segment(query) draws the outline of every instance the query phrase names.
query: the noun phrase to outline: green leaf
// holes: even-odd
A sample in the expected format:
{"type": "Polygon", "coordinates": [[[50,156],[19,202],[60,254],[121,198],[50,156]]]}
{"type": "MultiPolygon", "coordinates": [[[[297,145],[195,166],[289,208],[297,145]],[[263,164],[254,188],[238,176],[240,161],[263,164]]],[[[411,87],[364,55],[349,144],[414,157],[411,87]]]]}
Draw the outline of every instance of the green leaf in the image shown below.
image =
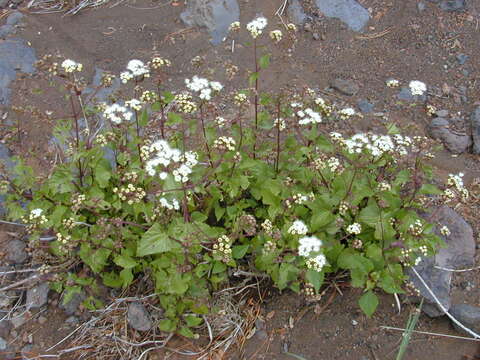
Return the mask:
{"type": "Polygon", "coordinates": [[[358,302],[360,307],[365,314],[370,318],[375,311],[377,307],[379,302],[378,297],[371,291],[367,291],[369,292],[364,293],[358,302]]]}
{"type": "Polygon", "coordinates": [[[363,271],[364,273],[368,273],[373,270],[374,267],[371,261],[360,254],[355,252],[351,249],[345,249],[338,258],[337,263],[340,268],[347,269],[357,269],[363,271]]]}
{"type": "Polygon", "coordinates": [[[311,231],[314,232],[323,227],[328,225],[335,220],[335,216],[329,211],[317,211],[312,215],[311,220],[311,231]]]}
{"type": "Polygon", "coordinates": [[[249,86],[252,87],[255,85],[256,80],[257,80],[259,75],[258,72],[254,72],[252,73],[251,73],[248,79],[249,83],[249,86]]]}
{"type": "Polygon", "coordinates": [[[178,124],[180,124],[183,120],[182,116],[181,116],[178,114],[171,112],[169,112],[167,118],[168,116],[168,121],[165,123],[170,126],[178,124]]]}
{"type": "Polygon", "coordinates": [[[184,316],[186,324],[190,327],[192,327],[199,326],[203,321],[204,320],[200,317],[191,315],[184,316]]]}
{"type": "Polygon", "coordinates": [[[109,181],[111,177],[111,170],[109,167],[109,165],[102,162],[99,162],[95,169],[94,174],[95,172],[95,178],[97,182],[101,188],[105,188],[109,185],[109,181]]]}
{"type": "MultiPolygon", "coordinates": [[[[144,127],[147,126],[148,122],[148,114],[147,109],[144,109],[141,114],[139,120],[139,124],[144,127]]],[[[157,111],[160,110],[159,108],[157,111]]]]}
{"type": "Polygon", "coordinates": [[[248,250],[250,245],[246,244],[247,245],[241,245],[233,246],[232,249],[232,255],[234,259],[240,259],[244,257],[248,250]]]}
{"type": "Polygon", "coordinates": [[[377,204],[374,200],[370,199],[368,205],[368,206],[361,210],[358,219],[362,222],[372,227],[376,227],[377,222],[380,220],[380,213],[381,215],[380,209],[377,204]]]}
{"type": "Polygon", "coordinates": [[[105,272],[101,274],[102,278],[104,284],[109,287],[118,288],[122,286],[123,281],[116,272],[105,272]]]}
{"type": "Polygon", "coordinates": [[[266,54],[262,56],[261,56],[259,60],[259,62],[260,68],[265,69],[269,66],[270,62],[270,54],[266,54]]]}
{"type": "Polygon", "coordinates": [[[193,339],[198,337],[198,334],[197,336],[187,327],[182,327],[178,332],[178,334],[183,336],[189,338],[193,339]]]}
{"type": "Polygon", "coordinates": [[[314,286],[316,292],[318,293],[322,284],[323,284],[324,278],[324,272],[318,272],[311,269],[308,269],[306,275],[306,280],[311,284],[314,286]]]}
{"type": "Polygon", "coordinates": [[[287,263],[282,263],[279,268],[279,274],[277,284],[276,284],[280,290],[281,290],[285,289],[288,285],[288,283],[295,280],[296,279],[299,272],[299,269],[292,265],[287,263]]]}
{"type": "Polygon", "coordinates": [[[425,194],[440,195],[443,193],[438,187],[432,184],[423,184],[420,189],[419,192],[421,194],[425,194]]]}
{"type": "Polygon", "coordinates": [[[168,332],[172,332],[176,330],[176,322],[170,319],[163,319],[159,321],[159,329],[162,331],[168,332]]]}
{"type": "Polygon", "coordinates": [[[180,244],[169,238],[169,237],[165,231],[157,222],[146,232],[144,233],[137,246],[137,256],[143,256],[167,252],[176,249],[180,248],[180,244]]]}
{"type": "Polygon", "coordinates": [[[134,277],[131,269],[122,269],[124,270],[120,271],[120,277],[122,280],[122,287],[125,288],[129,286],[132,282],[134,277]]]}

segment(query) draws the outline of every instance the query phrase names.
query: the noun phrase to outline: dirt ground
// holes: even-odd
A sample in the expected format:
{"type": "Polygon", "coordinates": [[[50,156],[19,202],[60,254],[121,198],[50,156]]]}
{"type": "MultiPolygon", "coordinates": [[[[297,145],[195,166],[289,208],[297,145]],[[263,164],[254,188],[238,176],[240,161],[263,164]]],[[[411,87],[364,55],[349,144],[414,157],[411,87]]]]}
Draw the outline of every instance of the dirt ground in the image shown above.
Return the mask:
{"type": "MultiPolygon", "coordinates": [[[[434,4],[426,1],[426,9],[420,12],[414,0],[395,1],[363,0],[362,5],[371,11],[372,18],[364,34],[352,32],[339,21],[325,18],[320,14],[312,20],[309,32],[300,27],[294,47],[292,41],[278,45],[268,44],[267,48],[273,55],[270,68],[261,77],[261,89],[276,89],[290,84],[304,85],[324,91],[333,79],[341,77],[353,80],[361,87],[358,94],[350,97],[326,92],[328,98],[338,103],[356,107],[358,99],[366,99],[375,106],[374,111],[353,123],[352,130],[379,130],[385,121],[377,113],[383,113],[402,130],[409,133],[423,133],[429,119],[423,107],[399,102],[394,95],[399,91],[385,87],[386,78],[399,79],[405,84],[414,79],[426,82],[428,86],[440,89],[439,95],[430,97],[429,103],[466,119],[480,100],[480,0],[470,0],[467,11],[456,13],[443,12],[434,4]],[[455,57],[462,53],[470,57],[464,65],[459,65],[455,57]]],[[[185,2],[151,1],[126,1],[112,8],[104,7],[82,11],[79,15],[63,17],[59,14],[32,14],[25,8],[19,7],[26,16],[25,27],[17,34],[32,44],[39,56],[58,53],[83,63],[90,79],[95,66],[119,74],[131,58],[148,60],[154,52],[173,60],[169,81],[173,86],[182,84],[184,79],[200,72],[222,82],[228,91],[240,86],[247,87],[246,72],[253,67],[251,47],[246,46],[246,35],[236,35],[233,47],[231,39],[216,47],[210,45],[207,31],[186,27],[178,17],[185,7],[185,2]],[[231,82],[227,78],[224,66],[231,62],[241,69],[231,82]],[[204,57],[204,65],[198,69],[192,68],[191,59],[198,55],[204,57]]],[[[330,290],[316,306],[307,304],[299,297],[288,292],[265,294],[256,333],[246,342],[244,348],[224,357],[232,359],[284,359],[331,360],[335,359],[370,360],[395,359],[402,332],[386,331],[379,326],[405,327],[411,306],[406,304],[398,315],[392,296],[382,296],[381,306],[372,319],[367,319],[355,305],[359,292],[346,286],[339,291],[330,290]]],[[[20,143],[11,138],[9,145],[15,152],[30,156],[40,167],[51,160],[46,152],[54,119],[68,116],[58,98],[58,92],[37,76],[20,78],[14,85],[13,105],[35,104],[42,111],[53,111],[49,121],[19,114],[23,135],[20,143]]],[[[466,360],[480,359],[478,342],[415,334],[404,359],[466,360]]],[[[467,182],[480,175],[480,162],[477,156],[469,154],[453,156],[444,149],[435,160],[440,178],[449,173],[466,172],[467,182]]],[[[246,23],[259,13],[267,17],[272,28],[282,26],[275,13],[283,0],[240,0],[241,22],[246,23]]],[[[68,332],[52,321],[45,325],[24,326],[23,331],[33,332],[33,342],[39,351],[51,345],[68,332]]],[[[478,305],[480,281],[476,271],[456,280],[455,296],[462,302],[478,305]],[[472,285],[468,291],[462,285],[466,280],[472,285]]],[[[422,314],[416,329],[420,331],[458,335],[446,319],[430,319],[422,314]]],[[[2,127],[2,137],[14,131],[2,127]]],[[[472,215],[474,231],[478,234],[478,224],[472,215]]],[[[156,358],[174,358],[160,352],[156,358]]],[[[18,346],[23,340],[20,334],[16,340],[18,346]]],[[[462,130],[469,132],[466,124],[462,130]]]]}

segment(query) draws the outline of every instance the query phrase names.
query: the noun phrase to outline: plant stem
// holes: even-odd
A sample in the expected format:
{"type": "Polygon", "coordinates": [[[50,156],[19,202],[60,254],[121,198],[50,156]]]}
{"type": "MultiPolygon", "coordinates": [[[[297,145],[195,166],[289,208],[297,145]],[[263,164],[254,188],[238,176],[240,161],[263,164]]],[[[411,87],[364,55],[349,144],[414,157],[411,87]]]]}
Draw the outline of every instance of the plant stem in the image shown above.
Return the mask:
{"type": "Polygon", "coordinates": [[[280,99],[277,103],[277,116],[276,120],[277,124],[277,135],[276,154],[275,169],[275,173],[278,174],[279,167],[280,149],[280,122],[281,124],[280,115],[280,99]]]}
{"type": "Polygon", "coordinates": [[[207,153],[208,158],[211,166],[213,169],[213,164],[211,156],[210,147],[209,147],[207,138],[204,120],[204,116],[203,105],[202,103],[200,106],[200,116],[202,127],[203,134],[205,142],[207,153]]]}
{"type": "Polygon", "coordinates": [[[257,158],[256,157],[256,143],[257,139],[258,119],[258,79],[259,73],[258,75],[259,67],[258,69],[257,48],[257,42],[255,38],[254,40],[254,48],[255,70],[255,89],[254,100],[255,122],[254,134],[253,153],[253,159],[257,158]]]}
{"type": "MultiPolygon", "coordinates": [[[[70,101],[73,115],[75,123],[76,146],[78,152],[80,148],[80,139],[78,117],[76,112],[74,103],[73,98],[73,94],[71,94],[70,97],[70,101]]],[[[80,186],[81,187],[83,187],[83,173],[82,164],[80,159],[78,159],[79,178],[80,186]]]]}

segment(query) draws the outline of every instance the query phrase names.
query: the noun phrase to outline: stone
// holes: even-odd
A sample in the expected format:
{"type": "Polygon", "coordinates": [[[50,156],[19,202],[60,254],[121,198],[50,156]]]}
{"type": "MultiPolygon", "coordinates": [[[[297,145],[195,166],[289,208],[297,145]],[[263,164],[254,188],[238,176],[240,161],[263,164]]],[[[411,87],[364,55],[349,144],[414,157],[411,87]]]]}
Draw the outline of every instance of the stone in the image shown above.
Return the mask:
{"type": "Polygon", "coordinates": [[[359,86],[354,82],[351,80],[339,78],[337,78],[330,83],[331,87],[343,94],[348,96],[352,96],[357,94],[359,90],[359,86]]]}
{"type": "Polygon", "coordinates": [[[42,316],[41,315],[38,319],[38,323],[41,325],[45,324],[46,323],[48,319],[46,317],[42,316]]]}
{"type": "Polygon", "coordinates": [[[28,319],[27,318],[25,315],[26,314],[14,314],[10,321],[13,326],[14,329],[16,329],[20,327],[24,324],[25,324],[28,319]]]}
{"type": "Polygon", "coordinates": [[[424,2],[420,1],[421,2],[417,3],[417,8],[419,12],[423,12],[426,8],[426,4],[424,2]]]}
{"type": "Polygon", "coordinates": [[[109,87],[105,87],[101,85],[101,80],[103,75],[105,71],[103,69],[96,67],[94,76],[92,82],[92,84],[83,91],[83,94],[86,95],[94,94],[94,96],[89,99],[90,103],[99,102],[105,102],[110,103],[109,96],[120,88],[121,84],[120,80],[117,76],[112,82],[112,85],[109,87]]]}
{"type": "Polygon", "coordinates": [[[21,13],[17,11],[14,12],[8,16],[6,23],[8,25],[13,26],[18,25],[19,22],[23,19],[24,15],[21,13]]]}
{"type": "MultiPolygon", "coordinates": [[[[453,304],[450,309],[450,314],[461,323],[468,328],[477,333],[480,333],[480,307],[470,305],[466,304],[453,304]]],[[[471,335],[464,330],[459,326],[453,322],[452,323],[456,330],[464,334],[471,335]]]]}
{"type": "Polygon", "coordinates": [[[290,0],[289,5],[287,9],[287,15],[290,21],[295,24],[298,25],[302,25],[306,21],[308,17],[305,13],[303,8],[299,1],[300,0],[290,0]]]}
{"type": "Polygon", "coordinates": [[[0,338],[0,350],[4,351],[5,349],[6,351],[7,345],[6,339],[5,341],[1,336],[0,338]]]}
{"type": "Polygon", "coordinates": [[[466,152],[472,144],[471,137],[465,134],[458,134],[451,132],[449,128],[450,122],[444,118],[438,117],[433,119],[428,126],[427,129],[428,134],[433,138],[442,142],[445,147],[451,152],[455,154],[460,154],[466,152]]]}
{"type": "Polygon", "coordinates": [[[50,289],[48,283],[41,283],[27,290],[26,301],[26,305],[27,309],[39,308],[47,304],[48,298],[48,293],[50,289]]]}
{"type": "Polygon", "coordinates": [[[466,9],[466,0],[444,0],[440,2],[440,8],[445,11],[451,12],[456,11],[462,11],[466,9]]]}
{"type": "Polygon", "coordinates": [[[211,42],[215,45],[220,44],[228,34],[230,24],[236,21],[239,21],[239,16],[240,12],[237,0],[190,0],[188,2],[186,10],[180,14],[180,17],[185,24],[189,26],[193,26],[206,27],[210,33],[212,38],[211,42]]]}
{"type": "Polygon", "coordinates": [[[78,324],[79,323],[79,319],[75,316],[72,316],[68,317],[65,321],[65,323],[72,325],[78,324]]]}
{"type": "Polygon", "coordinates": [[[458,60],[459,65],[463,65],[468,61],[469,57],[468,55],[461,53],[456,56],[457,62],[458,60]]]}
{"type": "Polygon", "coordinates": [[[32,352],[33,347],[34,346],[30,344],[23,347],[20,352],[21,352],[22,360],[32,360],[38,357],[32,352]]]}
{"type": "Polygon", "coordinates": [[[78,308],[82,302],[86,299],[86,295],[83,291],[82,292],[73,294],[73,295],[70,300],[70,301],[64,304],[63,301],[61,303],[59,307],[68,315],[73,315],[78,309],[78,308]]]}
{"type": "Polygon", "coordinates": [[[9,85],[16,77],[17,70],[25,73],[34,73],[34,64],[36,60],[34,49],[27,45],[26,41],[19,39],[8,39],[0,42],[0,105],[9,105],[11,90],[9,89],[9,85]]]}
{"type": "Polygon", "coordinates": [[[12,328],[12,324],[10,320],[5,319],[1,321],[0,322],[0,337],[5,338],[9,336],[12,328]]]}
{"type": "Polygon", "coordinates": [[[25,250],[26,247],[25,242],[17,239],[11,239],[6,243],[5,250],[6,254],[5,259],[7,263],[12,264],[22,264],[26,260],[28,256],[25,250]]]}
{"type": "Polygon", "coordinates": [[[0,9],[2,8],[6,8],[8,6],[9,0],[0,0],[0,9]]]}
{"type": "Polygon", "coordinates": [[[444,118],[448,116],[449,112],[448,110],[443,109],[441,110],[437,110],[435,113],[436,116],[442,118],[444,118]]]}
{"type": "Polygon", "coordinates": [[[470,116],[473,142],[473,150],[472,150],[474,154],[480,154],[480,106],[477,106],[470,116]]]}
{"type": "Polygon", "coordinates": [[[133,302],[128,306],[127,315],[127,320],[130,326],[135,329],[139,331],[147,331],[151,329],[153,325],[151,320],[150,315],[146,309],[141,303],[137,302],[133,302]]]}
{"type": "MultiPolygon", "coordinates": [[[[447,246],[440,249],[434,257],[424,258],[419,264],[414,267],[447,311],[450,309],[451,303],[450,292],[451,288],[452,272],[440,269],[438,268],[458,269],[474,265],[475,243],[471,226],[456,212],[448,206],[443,206],[434,210],[432,215],[426,217],[428,221],[438,225],[435,230],[436,234],[443,238],[447,246]],[[443,226],[447,226],[451,233],[448,237],[441,235],[439,229],[443,226]]],[[[412,270],[406,269],[411,281],[425,299],[422,309],[429,317],[438,317],[444,315],[444,313],[426,288],[412,270]]]]}
{"type": "Polygon", "coordinates": [[[362,31],[370,19],[370,14],[366,9],[355,0],[316,0],[315,2],[320,11],[327,17],[333,18],[337,18],[345,24],[352,30],[358,32],[362,31]]]}
{"type": "Polygon", "coordinates": [[[362,99],[357,102],[357,105],[361,112],[366,113],[371,113],[374,109],[374,105],[368,101],[364,99],[362,99]]]}
{"type": "Polygon", "coordinates": [[[425,94],[421,95],[413,95],[410,88],[408,87],[402,87],[396,97],[400,100],[411,102],[425,102],[426,100],[426,96],[425,94]]]}
{"type": "Polygon", "coordinates": [[[14,26],[10,25],[7,24],[7,25],[0,26],[0,38],[5,38],[9,35],[13,33],[15,30],[14,26]]]}

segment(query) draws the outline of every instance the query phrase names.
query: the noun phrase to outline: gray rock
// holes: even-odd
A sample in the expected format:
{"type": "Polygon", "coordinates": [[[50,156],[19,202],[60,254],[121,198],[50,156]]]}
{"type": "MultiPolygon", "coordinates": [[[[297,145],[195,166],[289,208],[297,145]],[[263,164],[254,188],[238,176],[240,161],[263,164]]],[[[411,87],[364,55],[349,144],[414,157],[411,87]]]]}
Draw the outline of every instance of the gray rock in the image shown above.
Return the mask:
{"type": "Polygon", "coordinates": [[[69,324],[73,324],[74,325],[79,323],[79,319],[75,316],[71,316],[69,317],[64,321],[69,324]]]}
{"type": "Polygon", "coordinates": [[[339,78],[337,78],[330,83],[331,87],[343,94],[345,95],[352,96],[357,94],[359,90],[359,86],[354,82],[351,80],[339,78]]]}
{"type": "Polygon", "coordinates": [[[9,35],[15,32],[15,27],[7,24],[7,25],[0,26],[0,38],[5,38],[9,35]]]}
{"type": "Polygon", "coordinates": [[[468,150],[472,143],[471,137],[465,134],[458,134],[454,133],[449,130],[449,121],[444,118],[439,117],[432,120],[427,129],[427,131],[431,137],[435,139],[440,140],[447,149],[451,152],[455,154],[460,154],[468,150]]]}
{"type": "Polygon", "coordinates": [[[29,344],[31,345],[27,345],[22,348],[21,351],[22,360],[32,360],[38,357],[32,352],[33,346],[33,345],[29,344]]]}
{"type": "Polygon", "coordinates": [[[20,327],[27,322],[28,318],[24,315],[26,314],[14,314],[14,315],[11,319],[11,324],[12,324],[14,329],[16,329],[20,327]]]}
{"type": "Polygon", "coordinates": [[[440,7],[442,10],[451,12],[454,11],[462,11],[466,9],[466,0],[444,0],[440,2],[440,7]]]}
{"type": "Polygon", "coordinates": [[[63,311],[64,310],[67,315],[73,315],[77,310],[80,305],[86,298],[86,296],[84,292],[83,291],[79,293],[75,293],[70,300],[70,301],[65,304],[64,304],[62,300],[60,307],[63,311]]]}
{"type": "Polygon", "coordinates": [[[188,2],[187,9],[180,14],[182,21],[189,26],[193,26],[206,27],[209,31],[212,38],[211,42],[215,45],[220,44],[227,35],[230,24],[239,20],[239,8],[237,0],[192,0],[188,2]]]}
{"type": "Polygon", "coordinates": [[[10,332],[12,328],[12,324],[9,320],[3,319],[5,320],[0,321],[0,337],[6,338],[7,337],[10,335],[10,332]]]}
{"type": "Polygon", "coordinates": [[[351,30],[359,32],[366,26],[370,18],[369,12],[355,0],[316,0],[316,4],[319,9],[326,17],[337,18],[347,25],[351,30]]]}
{"type": "Polygon", "coordinates": [[[468,61],[469,57],[468,55],[461,53],[462,54],[458,54],[456,57],[457,60],[460,65],[463,65],[468,61]]]}
{"type": "Polygon", "coordinates": [[[8,105],[11,91],[8,87],[10,83],[16,78],[16,72],[19,71],[26,73],[34,73],[34,64],[36,60],[34,49],[28,46],[24,40],[16,39],[7,39],[7,40],[0,42],[0,105],[8,105]]]}
{"type": "Polygon", "coordinates": [[[420,1],[417,5],[417,8],[419,12],[423,12],[426,8],[426,4],[424,2],[420,1]]]}
{"type": "Polygon", "coordinates": [[[480,154],[480,106],[477,106],[470,116],[473,141],[473,153],[476,154],[480,154]]]}
{"type": "Polygon", "coordinates": [[[8,5],[9,0],[0,0],[0,8],[6,8],[8,5]]]}
{"type": "Polygon", "coordinates": [[[365,113],[369,113],[373,111],[374,109],[374,105],[366,100],[364,99],[362,99],[357,102],[357,105],[361,112],[365,113]]]}
{"type": "Polygon", "coordinates": [[[448,116],[449,112],[448,110],[442,109],[443,110],[438,110],[434,113],[438,116],[436,117],[444,118],[448,116]]]}
{"type": "MultiPolygon", "coordinates": [[[[468,328],[478,333],[480,332],[480,307],[463,304],[456,304],[451,306],[450,311],[449,311],[452,316],[468,328]]],[[[457,331],[470,335],[470,334],[463,330],[463,329],[453,322],[452,323],[457,330],[457,331]]]]}
{"type": "Polygon", "coordinates": [[[1,336],[0,338],[0,350],[4,351],[4,349],[5,351],[7,347],[7,343],[1,336]]]}
{"type": "Polygon", "coordinates": [[[9,15],[6,22],[7,25],[15,26],[16,25],[23,19],[24,15],[21,13],[17,11],[16,11],[9,15]]]}
{"type": "Polygon", "coordinates": [[[426,95],[413,95],[410,88],[408,87],[402,87],[400,91],[397,95],[397,97],[399,100],[411,102],[425,102],[426,100],[426,95]]]}
{"type": "MultiPolygon", "coordinates": [[[[475,252],[475,242],[473,236],[473,231],[469,224],[457,213],[452,209],[447,206],[443,206],[435,211],[434,209],[434,214],[427,218],[429,222],[437,224],[436,233],[443,238],[447,246],[440,249],[434,257],[423,259],[419,265],[414,267],[448,312],[450,308],[451,304],[450,292],[451,286],[452,272],[439,269],[436,267],[441,267],[451,269],[458,269],[473,265],[475,252]],[[451,233],[447,238],[439,233],[439,228],[445,225],[448,227],[451,233]]],[[[409,269],[406,270],[410,278],[425,300],[422,310],[430,317],[435,317],[442,316],[444,313],[437,304],[429,292],[415,274],[409,269]]]]}
{"type": "Polygon", "coordinates": [[[27,309],[38,308],[42,307],[47,303],[48,299],[48,293],[50,289],[48,283],[41,283],[27,290],[26,301],[26,305],[27,309]]]}
{"type": "Polygon", "coordinates": [[[306,15],[302,6],[299,1],[300,0],[290,0],[289,5],[287,9],[287,15],[291,22],[297,25],[302,25],[307,19],[307,15],[306,15]]]}
{"type": "Polygon", "coordinates": [[[134,303],[129,304],[127,314],[127,319],[130,326],[135,329],[139,331],[147,331],[151,329],[153,325],[150,315],[143,305],[137,302],[132,302],[134,303]]]}
{"type": "Polygon", "coordinates": [[[6,254],[5,259],[9,264],[22,264],[26,260],[28,256],[25,250],[26,246],[24,241],[13,239],[8,241],[5,247],[6,254]]]}
{"type": "Polygon", "coordinates": [[[100,86],[102,77],[105,71],[97,67],[96,66],[94,77],[91,85],[83,91],[83,95],[89,95],[95,93],[94,97],[88,100],[92,102],[96,101],[97,102],[105,102],[110,103],[109,96],[119,89],[121,85],[120,80],[116,77],[113,81],[111,87],[106,87],[100,86]]]}

